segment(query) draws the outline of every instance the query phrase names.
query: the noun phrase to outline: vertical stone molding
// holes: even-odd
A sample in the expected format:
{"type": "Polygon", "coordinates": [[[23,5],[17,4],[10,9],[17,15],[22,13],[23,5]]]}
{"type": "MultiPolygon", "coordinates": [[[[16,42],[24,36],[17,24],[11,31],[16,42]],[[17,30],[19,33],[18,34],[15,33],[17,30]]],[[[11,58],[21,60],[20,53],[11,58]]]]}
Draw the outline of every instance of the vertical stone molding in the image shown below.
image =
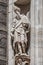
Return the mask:
{"type": "Polygon", "coordinates": [[[42,0],[32,0],[31,3],[31,61],[30,65],[43,65],[43,21],[42,18],[43,20],[42,16],[43,12],[42,14],[43,9],[42,4],[42,0]]]}

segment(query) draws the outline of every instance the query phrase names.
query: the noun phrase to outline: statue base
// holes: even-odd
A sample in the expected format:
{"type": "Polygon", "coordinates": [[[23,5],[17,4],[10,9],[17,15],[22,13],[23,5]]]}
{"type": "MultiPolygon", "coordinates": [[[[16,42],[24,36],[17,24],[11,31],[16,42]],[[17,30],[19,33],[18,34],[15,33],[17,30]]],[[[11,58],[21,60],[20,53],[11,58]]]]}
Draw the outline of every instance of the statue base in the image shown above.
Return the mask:
{"type": "Polygon", "coordinates": [[[15,65],[29,65],[30,63],[30,59],[29,55],[25,54],[16,54],[15,57],[15,65]]]}

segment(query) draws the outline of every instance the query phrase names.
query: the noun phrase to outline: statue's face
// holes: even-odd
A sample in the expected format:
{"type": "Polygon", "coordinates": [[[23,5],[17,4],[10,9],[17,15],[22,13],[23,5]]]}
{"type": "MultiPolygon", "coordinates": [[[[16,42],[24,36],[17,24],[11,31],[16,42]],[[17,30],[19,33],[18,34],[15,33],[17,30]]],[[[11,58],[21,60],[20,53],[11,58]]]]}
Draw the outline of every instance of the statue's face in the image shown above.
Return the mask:
{"type": "Polygon", "coordinates": [[[28,24],[26,23],[24,23],[22,24],[25,31],[28,29],[28,24]]]}

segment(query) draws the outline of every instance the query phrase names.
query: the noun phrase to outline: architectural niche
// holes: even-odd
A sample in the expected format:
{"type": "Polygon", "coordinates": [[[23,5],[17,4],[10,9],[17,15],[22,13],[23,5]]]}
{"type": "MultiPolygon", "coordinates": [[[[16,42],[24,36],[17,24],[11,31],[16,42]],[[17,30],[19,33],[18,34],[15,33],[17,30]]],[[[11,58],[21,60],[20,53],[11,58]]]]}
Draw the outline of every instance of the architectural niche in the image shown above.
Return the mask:
{"type": "Polygon", "coordinates": [[[14,16],[12,23],[11,24],[12,28],[11,26],[11,34],[10,32],[11,38],[11,42],[12,48],[14,52],[14,56],[15,60],[14,58],[15,62],[15,65],[29,65],[30,63],[30,55],[27,53],[29,53],[30,45],[30,27],[31,29],[30,22],[30,1],[28,0],[22,0],[24,1],[18,0],[20,1],[16,0],[18,1],[14,2],[13,6],[14,4],[13,9],[13,10],[15,14],[15,18],[14,16]]]}
{"type": "Polygon", "coordinates": [[[7,24],[6,26],[7,22],[6,20],[7,16],[7,0],[0,0],[0,65],[6,65],[7,63],[7,24]]]}

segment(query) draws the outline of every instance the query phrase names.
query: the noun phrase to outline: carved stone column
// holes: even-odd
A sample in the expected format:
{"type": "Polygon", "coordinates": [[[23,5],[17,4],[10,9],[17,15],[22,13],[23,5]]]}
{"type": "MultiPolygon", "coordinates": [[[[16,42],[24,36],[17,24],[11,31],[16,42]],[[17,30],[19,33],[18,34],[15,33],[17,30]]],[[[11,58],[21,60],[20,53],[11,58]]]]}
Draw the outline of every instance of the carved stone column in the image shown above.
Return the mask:
{"type": "Polygon", "coordinates": [[[42,15],[43,15],[42,11],[43,13],[43,5],[42,7],[43,1],[42,3],[43,0],[32,0],[31,3],[31,65],[43,65],[43,19],[42,21],[43,17],[42,15]]]}

